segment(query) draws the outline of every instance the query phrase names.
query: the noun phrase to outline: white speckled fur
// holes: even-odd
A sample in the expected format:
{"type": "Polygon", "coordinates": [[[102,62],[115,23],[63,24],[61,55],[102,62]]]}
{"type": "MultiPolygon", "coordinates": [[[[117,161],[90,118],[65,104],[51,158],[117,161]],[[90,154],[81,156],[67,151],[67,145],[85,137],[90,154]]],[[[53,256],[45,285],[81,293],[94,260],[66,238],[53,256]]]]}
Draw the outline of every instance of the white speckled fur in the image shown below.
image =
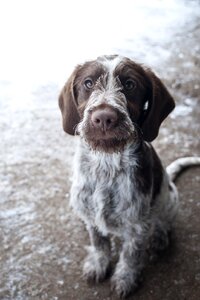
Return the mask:
{"type": "MultiPolygon", "coordinates": [[[[144,261],[144,255],[139,254],[140,260],[136,259],[141,249],[145,249],[156,227],[161,228],[165,234],[170,230],[172,222],[176,213],[178,200],[176,189],[173,184],[173,190],[169,193],[169,180],[167,174],[164,177],[160,193],[157,197],[155,206],[150,209],[150,204],[152,196],[151,193],[147,196],[142,194],[138,191],[130,174],[133,174],[137,167],[137,157],[134,157],[134,145],[128,145],[125,150],[121,153],[108,154],[95,152],[90,150],[87,144],[82,140],[77,152],[75,161],[74,176],[71,192],[71,205],[85,223],[88,228],[93,227],[98,228],[99,236],[106,237],[110,234],[120,237],[124,242],[122,251],[114,274],[112,278],[112,285],[116,290],[118,294],[124,296],[130,292],[137,284],[138,277],[143,267],[144,261]],[[115,208],[112,212],[111,220],[115,221],[113,227],[103,215],[109,204],[109,194],[111,190],[115,200],[115,208]],[[119,187],[116,191],[115,183],[119,183],[119,187]],[[141,212],[142,203],[146,203],[143,207],[141,212]],[[126,169],[126,173],[121,171],[126,169]],[[118,224],[116,227],[116,219],[118,224]]],[[[109,265],[110,256],[105,254],[103,249],[96,249],[95,244],[90,250],[84,265],[84,274],[86,278],[94,277],[96,282],[103,278],[106,273],[106,269],[109,265]],[[106,255],[107,259],[102,260],[106,255]]]]}

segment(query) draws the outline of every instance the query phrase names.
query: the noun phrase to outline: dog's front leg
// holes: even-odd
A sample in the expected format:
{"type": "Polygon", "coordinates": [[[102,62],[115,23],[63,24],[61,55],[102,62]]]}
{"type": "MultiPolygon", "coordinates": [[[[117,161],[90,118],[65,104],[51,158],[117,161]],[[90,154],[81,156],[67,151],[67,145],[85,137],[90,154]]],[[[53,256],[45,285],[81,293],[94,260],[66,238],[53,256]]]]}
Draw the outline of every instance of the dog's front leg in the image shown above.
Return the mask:
{"type": "Polygon", "coordinates": [[[121,297],[124,298],[132,292],[137,289],[139,282],[142,269],[144,265],[145,255],[146,237],[142,235],[138,235],[138,237],[136,233],[136,235],[127,237],[124,241],[120,255],[118,263],[117,263],[115,271],[112,277],[112,289],[116,290],[117,294],[121,297]]]}
{"type": "Polygon", "coordinates": [[[101,281],[105,279],[109,271],[110,267],[111,252],[110,241],[109,237],[105,236],[104,236],[98,231],[96,227],[89,227],[88,229],[90,236],[91,244],[92,245],[88,247],[88,254],[85,260],[83,268],[83,274],[87,281],[90,282],[97,282],[101,281]]]}

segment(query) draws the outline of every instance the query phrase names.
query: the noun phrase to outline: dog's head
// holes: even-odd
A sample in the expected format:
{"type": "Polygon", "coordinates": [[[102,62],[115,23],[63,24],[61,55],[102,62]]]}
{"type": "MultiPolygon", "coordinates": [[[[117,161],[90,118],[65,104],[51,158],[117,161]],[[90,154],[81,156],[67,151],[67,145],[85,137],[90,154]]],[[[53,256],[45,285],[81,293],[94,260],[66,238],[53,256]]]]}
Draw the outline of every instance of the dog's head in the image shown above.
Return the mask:
{"type": "Polygon", "coordinates": [[[162,122],[173,109],[175,105],[174,100],[158,77],[150,69],[145,69],[140,65],[127,58],[115,55],[112,56],[103,56],[94,61],[89,61],[82,65],[77,66],[62,90],[59,99],[59,105],[62,113],[63,121],[63,127],[66,132],[73,135],[76,132],[82,136],[93,149],[109,152],[118,151],[131,140],[138,138],[138,127],[143,135],[143,139],[150,142],[157,137],[160,125],[162,122]]]}

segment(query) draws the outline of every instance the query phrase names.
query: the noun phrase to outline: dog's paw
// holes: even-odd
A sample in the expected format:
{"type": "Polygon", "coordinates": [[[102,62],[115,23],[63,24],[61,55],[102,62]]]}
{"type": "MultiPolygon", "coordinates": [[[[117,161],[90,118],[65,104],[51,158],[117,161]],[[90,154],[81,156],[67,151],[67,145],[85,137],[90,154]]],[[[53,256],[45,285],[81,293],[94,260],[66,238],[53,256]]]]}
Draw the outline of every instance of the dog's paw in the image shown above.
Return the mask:
{"type": "Polygon", "coordinates": [[[83,276],[87,281],[89,283],[97,283],[102,281],[106,279],[109,273],[110,267],[110,257],[107,257],[104,252],[96,250],[94,247],[88,247],[89,252],[85,260],[83,267],[83,276]]]}
{"type": "Polygon", "coordinates": [[[111,280],[111,286],[112,290],[116,292],[119,297],[123,299],[127,297],[132,293],[138,289],[139,281],[134,275],[134,272],[128,269],[127,268],[127,273],[124,269],[124,272],[115,272],[111,280]]]}
{"type": "Polygon", "coordinates": [[[149,257],[150,261],[154,262],[158,259],[161,254],[165,253],[165,252],[169,247],[171,240],[171,233],[162,229],[163,228],[156,228],[152,237],[151,237],[148,251],[149,253],[149,257]]]}

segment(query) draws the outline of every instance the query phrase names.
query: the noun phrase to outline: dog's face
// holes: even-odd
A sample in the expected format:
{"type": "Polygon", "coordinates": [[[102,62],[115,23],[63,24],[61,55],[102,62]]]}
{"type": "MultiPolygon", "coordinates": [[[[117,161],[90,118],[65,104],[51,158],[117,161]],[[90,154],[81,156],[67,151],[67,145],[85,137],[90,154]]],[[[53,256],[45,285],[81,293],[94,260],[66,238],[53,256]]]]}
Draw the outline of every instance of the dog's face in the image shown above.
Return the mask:
{"type": "Polygon", "coordinates": [[[93,149],[106,152],[111,152],[120,151],[130,141],[137,141],[141,131],[146,141],[151,141],[157,136],[160,124],[172,110],[174,107],[174,101],[160,80],[150,70],[146,70],[139,65],[127,58],[115,55],[111,56],[103,56],[94,61],[87,62],[81,66],[77,66],[60,94],[59,103],[63,118],[63,126],[65,131],[70,134],[79,133],[93,149]]]}

